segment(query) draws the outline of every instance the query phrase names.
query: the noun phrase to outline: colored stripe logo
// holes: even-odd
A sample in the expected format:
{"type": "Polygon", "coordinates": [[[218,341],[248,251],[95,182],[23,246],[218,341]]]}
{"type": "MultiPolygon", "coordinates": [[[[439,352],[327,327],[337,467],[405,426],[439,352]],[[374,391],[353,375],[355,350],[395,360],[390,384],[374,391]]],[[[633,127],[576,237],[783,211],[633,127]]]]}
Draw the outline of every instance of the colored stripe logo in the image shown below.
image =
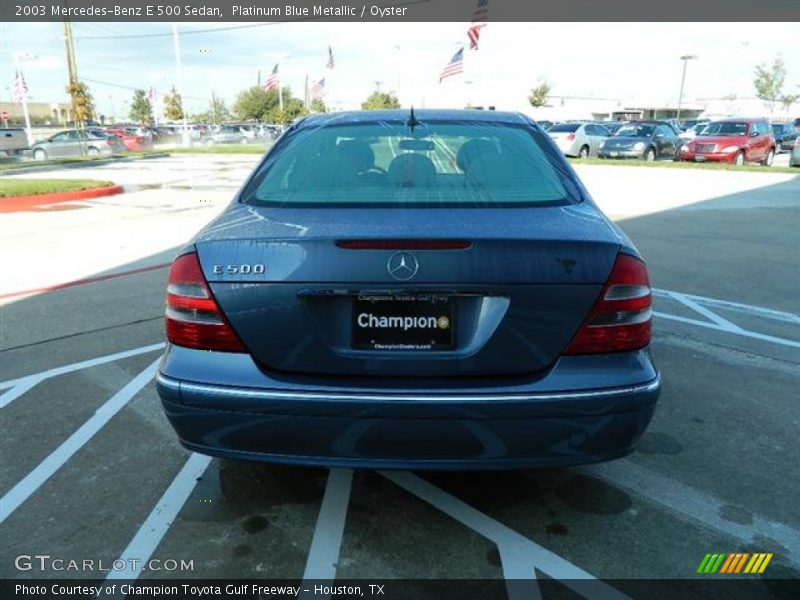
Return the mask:
{"type": "Polygon", "coordinates": [[[707,553],[696,570],[697,574],[736,574],[740,573],[751,574],[759,574],[763,573],[774,555],[773,553],[707,553]]]}

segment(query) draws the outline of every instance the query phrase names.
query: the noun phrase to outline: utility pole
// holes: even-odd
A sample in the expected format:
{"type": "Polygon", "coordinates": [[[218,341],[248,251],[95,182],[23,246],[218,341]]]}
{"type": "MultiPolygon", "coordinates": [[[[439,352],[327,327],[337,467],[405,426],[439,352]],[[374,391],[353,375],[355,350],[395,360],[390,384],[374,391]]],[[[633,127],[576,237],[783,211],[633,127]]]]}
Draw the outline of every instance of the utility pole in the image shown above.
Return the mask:
{"type": "MultiPolygon", "coordinates": [[[[74,50],[74,44],[72,34],[71,23],[67,15],[64,18],[64,34],[66,49],[66,54],[68,69],[70,100],[73,120],[79,132],[81,152],[82,155],[87,152],[83,134],[85,127],[84,119],[79,119],[75,109],[75,94],[78,81],[77,67],[74,50]]],[[[67,8],[67,0],[63,3],[67,8]]]]}
{"type": "Polygon", "coordinates": [[[677,108],[676,122],[680,123],[681,108],[687,67],[688,61],[694,59],[699,58],[695,55],[684,55],[680,57],[683,62],[682,74],[677,108]]]}

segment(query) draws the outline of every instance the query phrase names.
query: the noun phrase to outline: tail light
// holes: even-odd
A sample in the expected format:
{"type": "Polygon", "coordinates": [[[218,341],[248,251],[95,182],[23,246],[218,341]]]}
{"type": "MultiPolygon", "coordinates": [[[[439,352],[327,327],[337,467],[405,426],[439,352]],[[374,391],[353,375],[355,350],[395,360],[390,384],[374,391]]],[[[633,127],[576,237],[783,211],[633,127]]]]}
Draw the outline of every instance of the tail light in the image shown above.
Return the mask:
{"type": "Polygon", "coordinates": [[[563,353],[569,355],[606,353],[637,350],[647,346],[651,339],[651,309],[652,297],[646,266],[640,259],[624,254],[618,254],[615,264],[600,297],[588,317],[563,353]]]}
{"type": "Polygon", "coordinates": [[[194,251],[178,257],[173,263],[170,269],[166,300],[166,337],[172,344],[197,349],[236,352],[244,352],[245,348],[223,314],[214,298],[202,272],[198,257],[194,251]]]}
{"type": "Polygon", "coordinates": [[[569,133],[566,139],[569,141],[574,141],[576,137],[575,133],[569,133]]]}

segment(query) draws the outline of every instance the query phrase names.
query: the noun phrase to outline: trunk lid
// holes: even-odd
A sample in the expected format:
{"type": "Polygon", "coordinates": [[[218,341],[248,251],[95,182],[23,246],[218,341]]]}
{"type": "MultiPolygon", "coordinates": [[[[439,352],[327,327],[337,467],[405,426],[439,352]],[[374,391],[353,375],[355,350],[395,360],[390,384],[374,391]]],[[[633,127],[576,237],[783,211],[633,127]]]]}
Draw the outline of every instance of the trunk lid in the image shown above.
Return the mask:
{"type": "MultiPolygon", "coordinates": [[[[268,209],[240,206],[223,215],[200,234],[195,243],[204,274],[225,315],[255,359],[266,368],[291,373],[374,376],[471,376],[531,374],[551,366],[585,319],[607,279],[620,246],[619,237],[592,205],[587,204],[530,209],[456,210],[450,209],[268,209]],[[396,307],[432,315],[453,328],[446,335],[452,346],[434,346],[413,351],[391,345],[376,350],[357,343],[360,314],[391,315],[396,307]],[[468,248],[443,250],[347,249],[336,245],[341,240],[410,240],[456,240],[468,242],[468,248]],[[403,258],[416,268],[400,272],[402,280],[392,275],[392,259],[399,265],[403,258]]],[[[399,331],[378,332],[403,343],[426,332],[399,331]]]]}

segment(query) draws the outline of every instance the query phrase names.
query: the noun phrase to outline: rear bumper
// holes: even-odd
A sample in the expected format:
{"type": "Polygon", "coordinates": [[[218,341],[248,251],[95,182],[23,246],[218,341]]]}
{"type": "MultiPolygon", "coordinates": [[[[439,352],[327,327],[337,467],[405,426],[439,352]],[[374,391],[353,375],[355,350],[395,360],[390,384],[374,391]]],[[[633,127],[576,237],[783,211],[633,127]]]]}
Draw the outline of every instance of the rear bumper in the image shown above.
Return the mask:
{"type": "Polygon", "coordinates": [[[700,162],[718,162],[733,163],[738,152],[728,153],[723,153],[719,152],[713,153],[699,153],[688,151],[681,151],[679,156],[681,160],[685,161],[700,162]]]}
{"type": "Polygon", "coordinates": [[[660,388],[660,379],[650,364],[651,379],[640,383],[574,391],[507,391],[405,390],[357,392],[336,387],[329,390],[271,389],[191,382],[166,375],[162,367],[156,384],[167,416],[184,446],[200,453],[231,458],[290,464],[360,468],[454,470],[547,467],[591,463],[617,458],[632,451],[653,415],[660,388]]]}
{"type": "Polygon", "coordinates": [[[598,151],[598,158],[630,158],[635,159],[643,157],[645,150],[619,149],[607,150],[606,149],[598,151]]]}

